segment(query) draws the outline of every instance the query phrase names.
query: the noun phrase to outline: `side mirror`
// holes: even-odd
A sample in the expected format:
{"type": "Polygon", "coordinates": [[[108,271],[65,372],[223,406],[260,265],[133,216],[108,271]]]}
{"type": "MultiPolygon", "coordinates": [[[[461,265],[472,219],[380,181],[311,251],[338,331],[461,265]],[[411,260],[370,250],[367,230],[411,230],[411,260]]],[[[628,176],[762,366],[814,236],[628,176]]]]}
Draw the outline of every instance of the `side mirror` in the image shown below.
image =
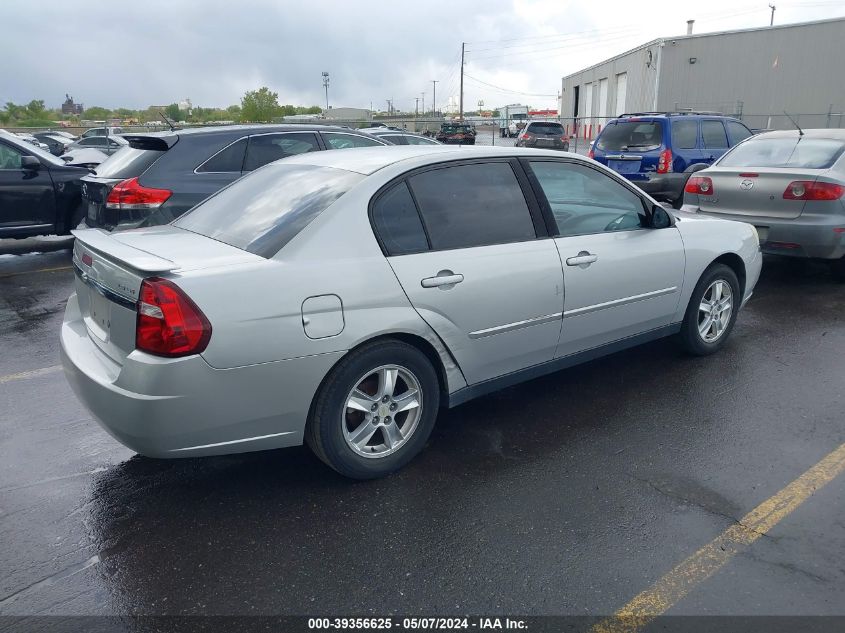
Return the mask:
{"type": "Polygon", "coordinates": [[[668,211],[662,205],[655,205],[652,207],[651,218],[651,228],[658,229],[666,228],[672,225],[672,220],[668,211]]]}
{"type": "Polygon", "coordinates": [[[39,159],[33,156],[21,156],[21,169],[27,170],[38,171],[41,167],[41,163],[39,159]]]}

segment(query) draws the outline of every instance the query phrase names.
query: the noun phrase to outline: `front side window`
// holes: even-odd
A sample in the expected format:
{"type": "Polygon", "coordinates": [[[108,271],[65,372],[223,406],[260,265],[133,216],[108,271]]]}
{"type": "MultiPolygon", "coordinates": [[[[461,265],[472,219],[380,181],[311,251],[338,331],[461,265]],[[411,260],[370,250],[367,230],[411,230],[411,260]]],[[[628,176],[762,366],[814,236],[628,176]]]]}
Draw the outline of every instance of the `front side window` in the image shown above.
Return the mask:
{"type": "Polygon", "coordinates": [[[695,120],[682,119],[680,120],[673,120],[671,124],[672,142],[672,146],[677,149],[693,149],[697,147],[698,127],[698,122],[695,120]]]}
{"type": "Polygon", "coordinates": [[[724,126],[721,121],[713,120],[703,120],[701,123],[702,137],[703,143],[705,148],[727,148],[728,144],[724,126]]]}
{"type": "Polygon", "coordinates": [[[524,241],[535,238],[536,234],[526,201],[512,167],[507,163],[489,163],[485,164],[460,165],[431,170],[411,177],[409,183],[420,209],[433,249],[452,249],[524,241]]]}
{"type": "Polygon", "coordinates": [[[428,244],[422,224],[414,201],[405,182],[400,182],[378,197],[372,208],[373,223],[376,231],[388,255],[394,256],[422,252],[428,250],[428,244]]]}
{"type": "Polygon", "coordinates": [[[333,168],[304,165],[288,165],[281,163],[268,166],[240,179],[198,205],[174,222],[176,226],[267,258],[274,255],[322,212],[364,178],[361,174],[333,168]]]}
{"type": "Polygon", "coordinates": [[[643,203],[637,195],[607,175],[597,170],[580,164],[545,161],[530,161],[530,166],[541,188],[551,210],[560,237],[571,236],[641,228],[644,215],[643,203]]]}
{"type": "Polygon", "coordinates": [[[21,169],[21,161],[22,153],[16,149],[0,142],[0,169],[9,170],[17,170],[21,169]]]}
{"type": "Polygon", "coordinates": [[[363,147],[368,147],[381,146],[382,144],[374,139],[350,134],[322,132],[322,136],[330,149],[343,149],[363,147]]]}
{"type": "Polygon", "coordinates": [[[274,161],[290,156],[320,150],[316,136],[312,133],[287,133],[285,134],[268,134],[253,136],[249,139],[243,171],[251,171],[274,161]]]}

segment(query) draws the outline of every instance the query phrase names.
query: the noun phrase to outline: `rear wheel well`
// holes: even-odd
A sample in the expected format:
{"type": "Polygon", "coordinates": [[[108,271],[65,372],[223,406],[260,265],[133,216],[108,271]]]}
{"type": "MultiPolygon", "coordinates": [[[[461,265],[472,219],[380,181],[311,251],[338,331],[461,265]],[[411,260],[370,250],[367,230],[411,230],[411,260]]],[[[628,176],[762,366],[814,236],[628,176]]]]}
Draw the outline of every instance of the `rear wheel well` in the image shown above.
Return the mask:
{"type": "Polygon", "coordinates": [[[740,285],[740,289],[741,293],[740,302],[745,295],[746,281],[746,271],[744,262],[741,257],[734,253],[725,253],[714,260],[714,263],[720,263],[726,265],[733,270],[736,275],[740,285]]]}

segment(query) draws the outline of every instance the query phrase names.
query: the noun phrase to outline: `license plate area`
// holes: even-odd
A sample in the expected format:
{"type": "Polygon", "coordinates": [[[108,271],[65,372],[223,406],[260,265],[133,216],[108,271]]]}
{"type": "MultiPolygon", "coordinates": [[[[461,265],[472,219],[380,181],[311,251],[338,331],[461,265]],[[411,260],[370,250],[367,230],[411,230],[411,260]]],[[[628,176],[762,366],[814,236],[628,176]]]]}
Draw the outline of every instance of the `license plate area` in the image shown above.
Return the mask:
{"type": "Polygon", "coordinates": [[[608,167],[620,174],[631,174],[640,172],[641,160],[608,160],[608,167]]]}
{"type": "Polygon", "coordinates": [[[109,340],[109,333],[111,321],[111,302],[95,289],[88,287],[88,308],[89,306],[88,323],[89,331],[105,342],[109,340]]]}

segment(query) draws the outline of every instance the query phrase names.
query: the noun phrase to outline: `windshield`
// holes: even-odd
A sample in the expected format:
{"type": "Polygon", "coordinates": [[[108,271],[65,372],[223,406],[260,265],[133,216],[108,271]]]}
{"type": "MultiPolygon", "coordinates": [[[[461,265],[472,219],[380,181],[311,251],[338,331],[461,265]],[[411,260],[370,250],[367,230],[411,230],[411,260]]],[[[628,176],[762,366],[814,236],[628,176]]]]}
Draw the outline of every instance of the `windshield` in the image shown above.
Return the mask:
{"type": "Polygon", "coordinates": [[[719,162],[719,166],[732,167],[798,167],[810,169],[826,169],[831,167],[842,154],[845,149],[845,142],[831,139],[809,138],[796,136],[788,138],[753,138],[739,145],[719,162]]]}
{"type": "Polygon", "coordinates": [[[662,125],[657,121],[624,121],[611,122],[600,135],[596,144],[597,149],[607,151],[648,150],[660,148],[662,141],[662,125]]]}
{"type": "Polygon", "coordinates": [[[363,178],[361,174],[333,168],[303,165],[270,164],[237,181],[197,206],[175,221],[174,225],[267,258],[272,257],[315,218],[363,178]]]}

